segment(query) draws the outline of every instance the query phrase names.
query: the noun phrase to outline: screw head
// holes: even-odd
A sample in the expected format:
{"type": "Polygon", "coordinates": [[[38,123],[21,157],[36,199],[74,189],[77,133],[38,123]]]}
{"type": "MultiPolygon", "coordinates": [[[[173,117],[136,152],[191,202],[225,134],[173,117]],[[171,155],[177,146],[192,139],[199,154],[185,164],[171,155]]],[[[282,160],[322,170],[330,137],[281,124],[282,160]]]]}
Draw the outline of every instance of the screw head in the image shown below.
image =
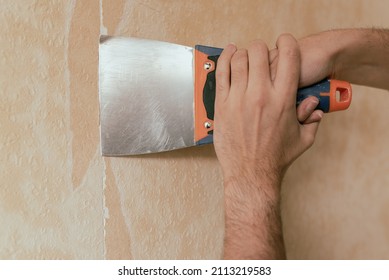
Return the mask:
{"type": "Polygon", "coordinates": [[[204,123],[204,127],[207,129],[211,128],[212,127],[212,123],[208,121],[204,123]]]}
{"type": "Polygon", "coordinates": [[[206,70],[210,70],[212,66],[213,65],[209,62],[205,62],[204,65],[204,69],[206,70]]]}

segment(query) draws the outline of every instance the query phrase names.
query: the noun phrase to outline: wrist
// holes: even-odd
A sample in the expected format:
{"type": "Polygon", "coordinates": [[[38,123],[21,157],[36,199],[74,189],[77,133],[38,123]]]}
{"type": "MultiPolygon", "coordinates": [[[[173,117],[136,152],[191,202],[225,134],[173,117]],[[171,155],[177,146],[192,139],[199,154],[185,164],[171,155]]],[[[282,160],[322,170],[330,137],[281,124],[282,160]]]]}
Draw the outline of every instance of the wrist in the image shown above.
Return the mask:
{"type": "Polygon", "coordinates": [[[232,201],[241,200],[241,203],[249,203],[253,201],[253,206],[258,205],[258,201],[260,201],[265,205],[270,204],[268,205],[278,204],[280,197],[280,190],[282,178],[280,174],[273,172],[258,172],[249,174],[248,172],[243,172],[238,176],[224,176],[225,201],[228,205],[230,197],[232,201]]]}
{"type": "Polygon", "coordinates": [[[306,86],[317,82],[325,78],[330,78],[343,80],[345,75],[346,67],[351,63],[347,60],[350,60],[350,50],[360,34],[355,30],[349,29],[339,29],[337,30],[324,31],[301,39],[299,42],[301,53],[301,69],[300,86],[306,86]]]}
{"type": "Polygon", "coordinates": [[[329,77],[341,80],[346,80],[355,83],[360,83],[360,78],[369,74],[362,75],[365,73],[364,67],[377,64],[372,57],[375,57],[370,53],[380,53],[380,49],[376,49],[376,44],[371,42],[380,41],[380,37],[379,32],[374,29],[358,28],[360,29],[342,29],[330,31],[327,31],[329,37],[324,40],[329,43],[328,48],[330,52],[332,64],[332,72],[329,77]],[[362,73],[358,73],[358,69],[362,69],[362,73]]]}
{"type": "Polygon", "coordinates": [[[335,44],[333,44],[331,56],[332,61],[333,65],[331,76],[332,78],[341,79],[346,79],[348,70],[353,67],[354,63],[353,63],[356,58],[359,59],[356,46],[358,46],[363,38],[361,38],[361,30],[349,29],[341,29],[339,30],[329,31],[333,37],[329,38],[329,42],[338,42],[335,44]]]}

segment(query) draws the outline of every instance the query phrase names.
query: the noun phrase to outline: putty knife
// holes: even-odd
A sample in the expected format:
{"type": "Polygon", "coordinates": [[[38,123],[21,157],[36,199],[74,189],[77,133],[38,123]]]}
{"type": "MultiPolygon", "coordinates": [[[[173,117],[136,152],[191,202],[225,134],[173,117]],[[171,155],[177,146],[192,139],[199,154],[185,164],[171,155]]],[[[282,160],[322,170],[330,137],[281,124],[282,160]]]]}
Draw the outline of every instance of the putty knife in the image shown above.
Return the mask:
{"type": "MultiPolygon", "coordinates": [[[[215,72],[217,61],[222,49],[198,45],[193,48],[170,43],[136,38],[101,36],[99,50],[99,84],[101,136],[102,154],[106,156],[122,156],[160,152],[204,144],[213,143],[213,126],[215,91],[215,72]]],[[[328,112],[348,109],[352,96],[350,84],[344,81],[324,80],[318,84],[298,90],[296,104],[312,94],[320,99],[318,109],[328,112]]]]}

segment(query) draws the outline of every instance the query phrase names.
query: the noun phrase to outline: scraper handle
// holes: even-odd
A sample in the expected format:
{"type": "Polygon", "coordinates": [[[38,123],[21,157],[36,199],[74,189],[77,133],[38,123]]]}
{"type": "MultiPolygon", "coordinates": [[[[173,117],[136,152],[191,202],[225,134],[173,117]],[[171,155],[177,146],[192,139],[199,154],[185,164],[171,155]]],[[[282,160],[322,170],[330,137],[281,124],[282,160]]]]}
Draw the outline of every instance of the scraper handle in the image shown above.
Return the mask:
{"type": "Polygon", "coordinates": [[[315,96],[319,99],[319,103],[316,109],[319,109],[326,113],[335,111],[346,110],[350,106],[352,97],[352,91],[351,86],[348,82],[336,80],[326,79],[320,82],[313,85],[307,87],[301,88],[297,91],[296,106],[297,106],[306,98],[310,96],[315,96]]]}
{"type": "MultiPolygon", "coordinates": [[[[195,50],[195,94],[194,98],[195,106],[195,140],[198,145],[212,143],[213,141],[213,131],[214,109],[216,85],[215,73],[218,59],[223,49],[204,46],[196,45],[195,50]]],[[[296,100],[296,107],[306,98],[310,96],[315,96],[319,99],[319,103],[316,109],[319,109],[326,113],[342,110],[346,110],[350,105],[352,97],[352,93],[351,86],[348,82],[335,80],[325,79],[318,83],[298,90],[296,100]]]]}

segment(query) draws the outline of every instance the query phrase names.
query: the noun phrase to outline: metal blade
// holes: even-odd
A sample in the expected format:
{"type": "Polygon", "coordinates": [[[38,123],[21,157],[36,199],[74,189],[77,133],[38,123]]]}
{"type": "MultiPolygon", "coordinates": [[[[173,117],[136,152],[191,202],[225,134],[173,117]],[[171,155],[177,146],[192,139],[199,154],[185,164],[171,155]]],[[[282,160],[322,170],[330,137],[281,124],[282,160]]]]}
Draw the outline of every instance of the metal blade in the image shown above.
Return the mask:
{"type": "Polygon", "coordinates": [[[111,156],[132,155],[159,152],[194,146],[194,96],[193,49],[188,47],[164,42],[133,38],[101,36],[100,40],[99,55],[99,83],[101,136],[102,154],[111,156]]]}

